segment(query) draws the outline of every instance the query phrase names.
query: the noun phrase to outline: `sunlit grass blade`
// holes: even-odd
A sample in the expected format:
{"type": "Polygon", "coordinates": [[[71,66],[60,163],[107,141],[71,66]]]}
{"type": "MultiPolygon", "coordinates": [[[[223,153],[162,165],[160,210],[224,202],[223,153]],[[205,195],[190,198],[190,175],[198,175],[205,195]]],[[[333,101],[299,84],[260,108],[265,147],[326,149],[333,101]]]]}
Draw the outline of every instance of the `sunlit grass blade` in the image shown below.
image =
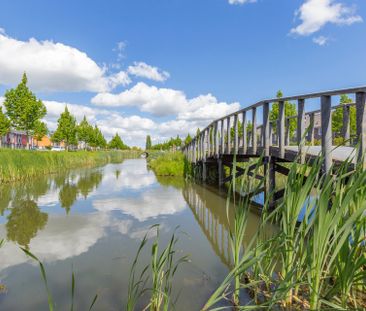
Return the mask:
{"type": "Polygon", "coordinates": [[[51,294],[49,290],[46,274],[44,267],[42,263],[36,256],[26,249],[21,247],[20,247],[23,252],[28,256],[37,261],[40,267],[41,275],[46,288],[48,298],[48,302],[49,310],[52,311],[54,310],[54,305],[53,300],[51,294]]]}

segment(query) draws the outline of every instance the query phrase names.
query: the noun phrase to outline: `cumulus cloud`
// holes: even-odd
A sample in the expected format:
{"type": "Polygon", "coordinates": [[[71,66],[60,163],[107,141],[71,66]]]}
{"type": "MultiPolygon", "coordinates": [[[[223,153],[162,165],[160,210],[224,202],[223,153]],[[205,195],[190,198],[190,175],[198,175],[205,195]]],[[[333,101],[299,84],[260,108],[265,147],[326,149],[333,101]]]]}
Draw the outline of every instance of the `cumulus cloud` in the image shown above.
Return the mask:
{"type": "Polygon", "coordinates": [[[254,3],[258,0],[228,0],[229,4],[241,4],[250,3],[254,3]]]}
{"type": "Polygon", "coordinates": [[[50,91],[81,91],[102,92],[109,91],[118,85],[126,85],[130,83],[127,73],[121,72],[112,75],[108,75],[105,67],[100,66],[84,52],[67,45],[47,40],[43,41],[39,41],[35,38],[31,38],[27,41],[23,41],[12,38],[0,32],[0,84],[9,85],[15,85],[19,82],[24,71],[28,73],[30,86],[35,90],[50,91]]]}
{"type": "Polygon", "coordinates": [[[296,27],[292,29],[290,33],[303,36],[309,35],[318,31],[324,26],[329,23],[340,25],[350,25],[358,22],[362,22],[362,17],[356,14],[354,7],[347,6],[342,3],[331,0],[306,0],[296,12],[296,17],[297,15],[302,22],[296,27]]]}
{"type": "Polygon", "coordinates": [[[239,109],[239,103],[228,104],[226,103],[219,103],[215,97],[210,94],[204,95],[191,99],[187,99],[186,95],[182,91],[166,88],[158,88],[154,86],[150,86],[140,81],[133,87],[118,94],[106,93],[101,93],[92,98],[92,103],[101,106],[119,107],[128,106],[138,107],[141,111],[150,113],[157,116],[178,115],[178,119],[196,119],[207,120],[215,118],[239,109]]]}
{"type": "Polygon", "coordinates": [[[134,64],[133,65],[128,67],[128,73],[135,76],[161,82],[165,81],[170,77],[169,73],[165,71],[161,71],[159,68],[151,66],[143,62],[134,62],[134,64]]]}
{"type": "Polygon", "coordinates": [[[130,145],[142,145],[147,133],[153,128],[157,128],[157,124],[149,118],[144,118],[136,115],[128,116],[122,116],[119,112],[82,105],[72,104],[64,102],[50,101],[43,101],[47,109],[47,114],[44,119],[47,123],[49,130],[55,130],[57,126],[57,121],[60,115],[64,110],[67,105],[69,110],[76,118],[79,123],[85,115],[91,124],[97,124],[105,136],[109,139],[117,133],[119,133],[123,138],[124,142],[130,145]]]}

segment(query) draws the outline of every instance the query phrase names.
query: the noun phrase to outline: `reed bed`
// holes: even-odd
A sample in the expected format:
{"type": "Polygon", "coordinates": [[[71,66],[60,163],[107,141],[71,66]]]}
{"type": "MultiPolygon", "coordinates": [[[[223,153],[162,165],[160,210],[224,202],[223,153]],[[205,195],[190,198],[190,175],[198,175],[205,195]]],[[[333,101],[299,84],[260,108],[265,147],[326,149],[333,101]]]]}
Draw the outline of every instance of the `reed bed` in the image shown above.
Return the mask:
{"type": "Polygon", "coordinates": [[[66,169],[70,169],[82,167],[91,167],[113,162],[120,162],[126,158],[137,157],[138,153],[131,151],[85,151],[69,152],[39,151],[18,150],[0,149],[0,183],[6,183],[16,181],[26,180],[38,176],[63,171],[66,169]]]}
{"type": "MultiPolygon", "coordinates": [[[[245,249],[233,243],[231,247],[234,258],[234,264],[230,273],[208,300],[202,310],[242,309],[311,310],[336,309],[366,309],[366,303],[366,185],[366,172],[361,165],[349,173],[350,161],[346,161],[340,168],[333,168],[333,173],[320,174],[322,161],[320,157],[317,162],[307,166],[292,165],[285,189],[284,199],[273,209],[269,209],[269,200],[266,200],[257,234],[245,249]],[[279,233],[271,237],[265,237],[263,228],[273,223],[279,224],[279,233]],[[248,301],[241,301],[244,291],[252,298],[248,301]],[[302,217],[302,222],[297,221],[302,217]]],[[[244,212],[250,208],[249,200],[242,200],[236,208],[243,211],[235,213],[234,230],[236,237],[231,237],[233,241],[240,240],[245,229],[244,212]]],[[[234,184],[232,188],[239,187],[234,184]]]]}
{"type": "Polygon", "coordinates": [[[154,156],[154,154],[149,155],[148,162],[148,166],[153,170],[156,175],[161,176],[170,176],[183,177],[185,172],[185,158],[182,152],[163,152],[154,156]]]}

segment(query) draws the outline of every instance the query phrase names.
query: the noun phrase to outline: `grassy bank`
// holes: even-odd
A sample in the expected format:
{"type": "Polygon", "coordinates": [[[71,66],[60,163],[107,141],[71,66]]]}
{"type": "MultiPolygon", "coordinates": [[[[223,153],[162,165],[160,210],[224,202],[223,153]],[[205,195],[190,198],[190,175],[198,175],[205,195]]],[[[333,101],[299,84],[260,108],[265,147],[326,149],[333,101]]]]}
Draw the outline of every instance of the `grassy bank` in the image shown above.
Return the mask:
{"type": "Polygon", "coordinates": [[[150,153],[149,151],[148,165],[154,172],[158,176],[170,176],[183,177],[184,175],[185,166],[184,155],[180,152],[168,152],[150,153]]]}
{"type": "Polygon", "coordinates": [[[126,158],[137,157],[138,153],[131,151],[99,151],[91,152],[87,151],[69,152],[35,151],[0,149],[0,183],[3,183],[28,179],[36,176],[63,171],[66,169],[70,169],[82,167],[91,167],[113,162],[119,162],[126,158]]]}

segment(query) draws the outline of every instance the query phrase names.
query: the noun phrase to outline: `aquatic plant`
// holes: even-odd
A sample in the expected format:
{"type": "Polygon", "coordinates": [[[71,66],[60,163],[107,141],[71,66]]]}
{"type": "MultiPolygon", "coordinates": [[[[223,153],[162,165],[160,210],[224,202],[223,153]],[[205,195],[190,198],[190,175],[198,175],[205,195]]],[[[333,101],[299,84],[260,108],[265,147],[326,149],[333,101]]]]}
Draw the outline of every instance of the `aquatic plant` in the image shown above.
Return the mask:
{"type": "Polygon", "coordinates": [[[180,152],[164,152],[156,155],[156,157],[152,154],[148,159],[148,166],[153,170],[156,175],[161,176],[173,176],[182,177],[184,176],[185,168],[184,155],[180,152]]]}
{"type": "MultiPolygon", "coordinates": [[[[24,248],[20,247],[21,250],[28,256],[37,262],[39,265],[40,270],[42,279],[46,289],[48,299],[48,303],[49,311],[51,311],[55,310],[55,306],[52,295],[49,289],[46,271],[42,262],[33,254],[28,250],[24,248]]],[[[73,311],[74,309],[75,286],[75,277],[74,272],[72,272],[71,289],[71,303],[70,310],[73,311]]],[[[88,310],[91,311],[93,308],[97,300],[98,296],[96,293],[90,305],[88,310]]]]}
{"type": "Polygon", "coordinates": [[[166,247],[159,252],[160,237],[159,230],[159,225],[153,225],[145,235],[139,247],[130,272],[128,291],[128,298],[126,306],[126,311],[134,311],[139,300],[144,294],[148,295],[148,302],[144,309],[144,310],[149,309],[152,311],[157,311],[162,310],[166,311],[171,309],[174,305],[174,301],[172,299],[172,282],[179,266],[188,260],[188,256],[183,256],[175,260],[176,254],[176,246],[178,239],[176,236],[176,229],[172,235],[166,247]],[[148,240],[148,236],[151,232],[151,230],[156,230],[156,236],[152,242],[151,251],[151,260],[150,264],[143,267],[141,273],[136,277],[138,261],[142,251],[148,240]]]}
{"type": "Polygon", "coordinates": [[[111,162],[121,162],[123,159],[137,157],[139,153],[132,151],[88,151],[66,152],[40,151],[20,150],[0,149],[0,183],[12,182],[13,181],[30,179],[34,177],[51,173],[63,172],[66,169],[97,166],[111,162]]]}
{"type": "MultiPolygon", "coordinates": [[[[285,189],[285,195],[281,202],[271,212],[268,199],[264,205],[264,211],[255,241],[239,260],[234,260],[235,264],[227,277],[207,301],[202,310],[219,310],[227,307],[217,306],[225,303],[229,289],[233,284],[234,304],[237,309],[263,308],[290,309],[306,309],[317,310],[325,308],[337,308],[341,309],[366,307],[366,257],[365,252],[366,172],[360,164],[351,172],[352,163],[350,159],[338,167],[333,167],[331,172],[321,174],[322,158],[306,165],[292,164],[285,189]],[[269,239],[261,237],[260,230],[274,222],[278,224],[279,232],[269,239]],[[252,300],[243,305],[238,305],[239,288],[248,292],[252,300]],[[332,174],[336,173],[337,178],[332,174]]],[[[235,229],[235,224],[243,224],[242,214],[234,213],[234,227],[232,241],[239,241],[243,230],[235,229]]],[[[234,245],[234,257],[238,252],[240,245],[234,245]]],[[[243,200],[244,210],[249,203],[243,200]]]]}

